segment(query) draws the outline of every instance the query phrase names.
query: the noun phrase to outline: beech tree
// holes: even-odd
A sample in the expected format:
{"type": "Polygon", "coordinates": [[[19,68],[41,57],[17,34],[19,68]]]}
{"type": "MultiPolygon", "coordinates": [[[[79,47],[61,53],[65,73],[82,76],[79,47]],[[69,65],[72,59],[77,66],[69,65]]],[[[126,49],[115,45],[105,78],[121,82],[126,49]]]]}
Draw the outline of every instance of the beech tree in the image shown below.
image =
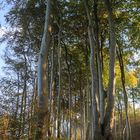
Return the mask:
{"type": "Polygon", "coordinates": [[[8,26],[0,40],[1,42],[6,44],[6,48],[4,56],[5,66],[3,70],[6,74],[0,78],[0,122],[3,126],[0,126],[0,135],[2,132],[2,139],[70,139],[93,140],[134,139],[135,135],[133,132],[135,131],[133,118],[136,124],[139,116],[137,108],[139,101],[139,34],[139,4],[137,0],[128,1],[94,0],[79,0],[75,1],[64,0],[31,0],[25,1],[21,0],[17,1],[12,0],[8,0],[4,3],[10,5],[9,11],[5,16],[6,21],[8,26]]]}

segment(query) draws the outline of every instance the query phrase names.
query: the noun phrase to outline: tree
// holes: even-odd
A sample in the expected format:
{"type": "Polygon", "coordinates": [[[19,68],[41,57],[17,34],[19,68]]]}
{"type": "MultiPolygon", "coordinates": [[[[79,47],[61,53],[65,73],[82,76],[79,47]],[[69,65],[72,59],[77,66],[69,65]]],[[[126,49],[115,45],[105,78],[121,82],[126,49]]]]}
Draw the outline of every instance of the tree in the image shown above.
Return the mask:
{"type": "Polygon", "coordinates": [[[48,50],[50,46],[50,34],[49,29],[51,18],[51,12],[52,2],[49,0],[47,2],[46,10],[46,14],[45,19],[44,30],[41,45],[39,57],[38,64],[38,91],[39,99],[38,116],[38,122],[37,126],[38,126],[36,134],[36,140],[39,139],[44,139],[46,136],[46,131],[48,131],[47,125],[48,125],[48,106],[48,101],[47,84],[47,77],[46,72],[47,64],[48,50]]]}
{"type": "MultiPolygon", "coordinates": [[[[90,139],[94,139],[101,140],[105,139],[122,138],[122,133],[125,127],[124,117],[129,115],[131,109],[126,106],[130,106],[132,93],[133,91],[133,102],[139,99],[139,94],[134,92],[132,88],[138,89],[137,84],[139,84],[138,78],[139,76],[139,59],[136,53],[139,52],[138,41],[139,36],[138,32],[139,22],[139,18],[138,1],[134,0],[125,2],[123,1],[112,1],[106,0],[102,1],[96,0],[70,1],[66,0],[64,1],[60,0],[54,1],[36,0],[20,1],[7,0],[8,4],[12,3],[11,8],[5,17],[9,27],[1,39],[1,42],[6,41],[7,49],[4,58],[7,66],[4,70],[6,73],[5,77],[1,79],[0,107],[2,116],[7,115],[9,119],[7,130],[13,139],[90,139]],[[120,48],[119,57],[116,57],[116,41],[120,48]],[[126,91],[128,98],[124,97],[123,91],[126,91]],[[118,132],[121,132],[121,136],[118,138],[118,132]]],[[[137,110],[134,109],[136,114],[137,116],[137,110]]]]}

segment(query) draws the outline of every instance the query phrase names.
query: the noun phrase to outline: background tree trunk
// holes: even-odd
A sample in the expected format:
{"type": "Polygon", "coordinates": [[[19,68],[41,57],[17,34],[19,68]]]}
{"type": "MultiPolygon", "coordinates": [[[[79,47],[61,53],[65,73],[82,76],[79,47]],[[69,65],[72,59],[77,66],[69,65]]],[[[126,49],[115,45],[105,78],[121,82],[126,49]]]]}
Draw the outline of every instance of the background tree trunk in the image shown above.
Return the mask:
{"type": "Polygon", "coordinates": [[[120,68],[121,72],[121,78],[123,90],[124,96],[125,109],[126,121],[126,136],[127,134],[126,138],[127,140],[131,140],[131,131],[129,119],[128,112],[128,99],[127,92],[125,86],[125,78],[124,67],[122,55],[120,47],[118,45],[117,49],[117,53],[119,61],[120,68]]]}

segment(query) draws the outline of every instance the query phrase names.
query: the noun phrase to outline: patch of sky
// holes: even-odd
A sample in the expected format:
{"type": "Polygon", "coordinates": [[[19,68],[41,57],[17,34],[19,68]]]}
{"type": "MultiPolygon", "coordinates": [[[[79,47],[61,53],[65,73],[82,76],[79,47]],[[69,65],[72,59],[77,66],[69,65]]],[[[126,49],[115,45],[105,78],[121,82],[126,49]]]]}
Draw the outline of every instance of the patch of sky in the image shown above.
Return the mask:
{"type": "MultiPolygon", "coordinates": [[[[7,5],[6,1],[4,0],[0,0],[0,38],[5,34],[8,27],[8,25],[7,25],[5,20],[5,16],[8,12],[10,9],[10,5],[7,5]]],[[[2,69],[2,68],[5,64],[3,59],[4,53],[6,47],[6,43],[0,43],[0,77],[4,75],[4,73],[2,69]]]]}

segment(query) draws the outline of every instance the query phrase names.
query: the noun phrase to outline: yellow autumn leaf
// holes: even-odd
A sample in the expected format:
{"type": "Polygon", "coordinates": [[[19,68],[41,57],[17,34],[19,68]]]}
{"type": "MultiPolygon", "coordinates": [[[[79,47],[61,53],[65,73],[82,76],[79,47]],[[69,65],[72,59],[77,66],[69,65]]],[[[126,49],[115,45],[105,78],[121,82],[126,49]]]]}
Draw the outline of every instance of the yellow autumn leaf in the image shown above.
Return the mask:
{"type": "Polygon", "coordinates": [[[138,86],[137,85],[138,81],[137,75],[136,77],[135,71],[130,71],[126,73],[126,85],[132,87],[138,86]]]}

